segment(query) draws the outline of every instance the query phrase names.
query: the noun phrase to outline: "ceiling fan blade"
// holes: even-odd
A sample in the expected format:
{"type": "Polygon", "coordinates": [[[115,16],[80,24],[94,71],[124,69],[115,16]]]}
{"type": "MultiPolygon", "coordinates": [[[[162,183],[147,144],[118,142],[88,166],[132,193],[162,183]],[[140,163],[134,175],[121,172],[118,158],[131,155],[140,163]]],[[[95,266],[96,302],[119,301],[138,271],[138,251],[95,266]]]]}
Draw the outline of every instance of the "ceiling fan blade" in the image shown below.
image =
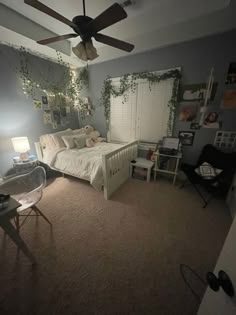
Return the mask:
{"type": "Polygon", "coordinates": [[[125,10],[117,3],[115,3],[112,5],[98,16],[86,25],[85,29],[87,33],[94,34],[118,22],[127,17],[127,14],[125,10]]]}
{"type": "Polygon", "coordinates": [[[106,35],[101,34],[97,34],[93,37],[99,42],[101,42],[108,45],[125,51],[130,52],[134,49],[134,45],[131,44],[117,39],[106,35]]]}
{"type": "Polygon", "coordinates": [[[77,28],[76,24],[75,24],[71,21],[55,11],[37,0],[24,0],[24,4],[25,3],[52,17],[69,26],[73,28],[77,28]]]}
{"type": "Polygon", "coordinates": [[[65,34],[67,35],[63,35],[50,38],[42,40],[37,41],[37,43],[44,45],[45,45],[59,41],[64,40],[75,37],[80,36],[77,34],[65,34]]]}

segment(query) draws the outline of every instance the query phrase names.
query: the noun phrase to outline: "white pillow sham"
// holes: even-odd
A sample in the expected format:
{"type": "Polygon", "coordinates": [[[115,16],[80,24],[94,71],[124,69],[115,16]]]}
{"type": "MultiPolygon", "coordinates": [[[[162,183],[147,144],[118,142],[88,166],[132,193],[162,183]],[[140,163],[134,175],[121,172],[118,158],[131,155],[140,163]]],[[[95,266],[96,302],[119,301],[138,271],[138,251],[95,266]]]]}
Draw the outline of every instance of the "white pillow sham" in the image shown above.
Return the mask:
{"type": "Polygon", "coordinates": [[[49,135],[52,137],[52,138],[55,144],[56,148],[60,149],[61,148],[65,147],[65,144],[63,140],[62,141],[62,136],[74,135],[73,134],[72,129],[69,129],[62,131],[52,134],[49,135]]]}

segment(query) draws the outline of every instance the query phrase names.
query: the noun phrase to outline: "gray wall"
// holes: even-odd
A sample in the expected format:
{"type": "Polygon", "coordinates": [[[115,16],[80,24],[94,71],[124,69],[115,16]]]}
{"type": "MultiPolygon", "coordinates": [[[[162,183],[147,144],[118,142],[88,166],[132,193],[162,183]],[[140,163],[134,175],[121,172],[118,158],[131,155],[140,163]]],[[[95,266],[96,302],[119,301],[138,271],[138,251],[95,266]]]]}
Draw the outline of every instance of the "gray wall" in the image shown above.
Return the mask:
{"type": "MultiPolygon", "coordinates": [[[[236,30],[213,36],[192,41],[134,55],[98,64],[93,65],[89,67],[90,79],[90,91],[93,102],[96,107],[96,111],[91,123],[106,137],[106,131],[103,107],[99,106],[99,100],[104,79],[109,75],[112,77],[118,77],[126,73],[161,70],[176,67],[182,67],[183,73],[181,84],[189,84],[206,82],[211,68],[214,67],[215,71],[215,79],[218,83],[217,93],[214,102],[210,104],[212,110],[219,110],[220,102],[225,88],[224,83],[230,61],[236,62],[236,30]]],[[[207,143],[213,143],[216,129],[211,130],[202,128],[195,133],[194,145],[191,147],[184,147],[184,160],[193,163],[195,162],[202,147],[207,143]]],[[[236,110],[225,110],[221,112],[221,118],[223,122],[222,130],[236,130],[236,110]]],[[[176,122],[173,134],[177,135],[179,130],[190,130],[190,122],[176,122]]],[[[88,122],[81,121],[82,125],[88,122]]]]}
{"type": "MultiPolygon", "coordinates": [[[[20,61],[18,52],[14,49],[4,45],[0,45],[0,174],[5,174],[12,166],[12,159],[15,154],[12,146],[11,139],[13,137],[27,136],[29,139],[31,150],[30,149],[31,154],[35,154],[34,142],[38,140],[40,135],[58,131],[61,129],[70,128],[78,128],[78,117],[77,113],[71,114],[70,123],[64,127],[59,128],[56,130],[52,130],[51,126],[43,124],[43,110],[34,110],[31,96],[27,99],[22,90],[20,79],[15,70],[15,68],[19,66],[20,61]]],[[[60,78],[62,75],[62,70],[61,66],[35,56],[30,56],[29,61],[34,79],[41,78],[45,75],[48,79],[58,79],[60,82],[60,78]]]]}

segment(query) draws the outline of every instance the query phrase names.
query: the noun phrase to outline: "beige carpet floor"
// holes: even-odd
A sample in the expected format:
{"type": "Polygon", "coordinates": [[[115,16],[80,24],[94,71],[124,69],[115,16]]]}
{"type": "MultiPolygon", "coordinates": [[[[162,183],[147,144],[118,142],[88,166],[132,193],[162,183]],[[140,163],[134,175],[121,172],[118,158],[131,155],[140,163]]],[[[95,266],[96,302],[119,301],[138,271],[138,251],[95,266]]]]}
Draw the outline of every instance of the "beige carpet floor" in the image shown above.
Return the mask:
{"type": "MultiPolygon", "coordinates": [[[[213,269],[230,226],[231,219],[223,202],[213,201],[207,209],[203,209],[201,201],[191,187],[181,190],[166,180],[162,179],[155,183],[148,183],[137,180],[129,180],[114,196],[112,200],[104,201],[102,193],[97,192],[87,183],[76,179],[58,177],[45,190],[44,196],[39,206],[53,223],[53,229],[41,218],[30,218],[20,233],[37,259],[38,265],[34,269],[21,252],[18,256],[15,244],[0,231],[0,314],[115,314],[174,314],[196,314],[199,304],[184,283],[179,271],[179,264],[184,263],[192,267],[204,278],[205,272],[213,269]]],[[[201,298],[206,288],[189,273],[187,277],[201,298]]]]}

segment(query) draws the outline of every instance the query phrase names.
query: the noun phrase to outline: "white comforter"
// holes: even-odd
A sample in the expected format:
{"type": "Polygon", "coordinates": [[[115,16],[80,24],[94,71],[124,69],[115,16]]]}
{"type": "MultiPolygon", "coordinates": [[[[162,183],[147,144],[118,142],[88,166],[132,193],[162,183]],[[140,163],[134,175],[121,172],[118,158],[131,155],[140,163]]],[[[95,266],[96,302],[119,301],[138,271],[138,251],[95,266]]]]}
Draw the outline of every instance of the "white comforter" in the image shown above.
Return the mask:
{"type": "Polygon", "coordinates": [[[51,167],[65,173],[90,181],[91,185],[97,190],[101,190],[103,185],[102,159],[103,154],[111,152],[116,149],[117,149],[123,146],[119,144],[114,144],[102,142],[103,143],[97,143],[93,148],[73,149],[68,150],[66,149],[62,149],[50,152],[47,156],[47,164],[51,167]]]}

